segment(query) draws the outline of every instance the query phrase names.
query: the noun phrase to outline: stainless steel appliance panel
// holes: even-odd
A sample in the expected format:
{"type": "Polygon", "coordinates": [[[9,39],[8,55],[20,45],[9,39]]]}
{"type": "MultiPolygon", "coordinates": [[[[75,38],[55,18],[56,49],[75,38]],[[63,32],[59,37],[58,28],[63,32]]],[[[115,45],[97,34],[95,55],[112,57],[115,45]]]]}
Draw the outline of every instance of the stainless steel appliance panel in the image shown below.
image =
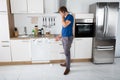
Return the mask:
{"type": "Polygon", "coordinates": [[[75,22],[75,37],[93,37],[94,35],[94,26],[93,19],[76,19],[75,22]]]}
{"type": "Polygon", "coordinates": [[[119,7],[118,9],[119,5],[118,3],[109,3],[107,6],[107,12],[108,10],[107,15],[107,22],[106,29],[105,36],[111,39],[116,39],[116,36],[117,32],[116,34],[117,30],[117,25],[118,19],[118,15],[119,7]]]}
{"type": "Polygon", "coordinates": [[[96,11],[96,22],[95,20],[96,26],[96,31],[97,29],[96,33],[96,37],[101,38],[115,39],[116,38],[117,24],[118,16],[118,12],[119,8],[118,10],[119,4],[120,3],[97,3],[96,8],[97,6],[96,11]]]}
{"type": "Polygon", "coordinates": [[[107,15],[106,10],[106,6],[105,8],[106,3],[97,3],[96,8],[97,6],[96,11],[96,22],[95,20],[96,24],[96,30],[97,30],[95,35],[96,35],[97,38],[103,38],[104,37],[104,33],[105,31],[104,32],[105,28],[104,30],[105,26],[104,28],[105,24],[105,19],[106,21],[105,17],[106,18],[105,16],[107,15]]]}
{"type": "Polygon", "coordinates": [[[94,49],[93,63],[113,63],[114,61],[114,53],[113,55],[114,51],[111,49],[112,50],[108,49],[110,50],[104,49],[94,49]]]}
{"type": "Polygon", "coordinates": [[[95,42],[94,43],[93,56],[93,62],[96,63],[113,63],[114,62],[114,58],[115,44],[115,39],[107,40],[96,40],[98,39],[94,40],[95,42]]]}
{"type": "Polygon", "coordinates": [[[93,44],[94,42],[93,46],[112,46],[110,45],[115,46],[115,41],[117,40],[113,39],[100,39],[94,38],[94,40],[93,44]]]}
{"type": "Polygon", "coordinates": [[[90,6],[90,12],[95,14],[95,20],[94,18],[95,28],[95,36],[93,42],[93,62],[96,63],[113,63],[114,61],[115,48],[116,38],[117,24],[118,16],[119,4],[118,2],[99,2],[90,6]]]}

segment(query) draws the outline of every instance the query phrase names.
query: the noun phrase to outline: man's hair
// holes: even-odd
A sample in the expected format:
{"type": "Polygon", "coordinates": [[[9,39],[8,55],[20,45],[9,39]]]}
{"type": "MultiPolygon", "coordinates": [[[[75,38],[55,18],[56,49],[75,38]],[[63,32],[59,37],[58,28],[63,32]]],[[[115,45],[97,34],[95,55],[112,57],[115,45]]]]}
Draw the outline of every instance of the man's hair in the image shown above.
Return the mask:
{"type": "Polygon", "coordinates": [[[65,6],[61,6],[58,11],[59,13],[60,11],[64,13],[64,12],[68,12],[67,8],[65,6]]]}

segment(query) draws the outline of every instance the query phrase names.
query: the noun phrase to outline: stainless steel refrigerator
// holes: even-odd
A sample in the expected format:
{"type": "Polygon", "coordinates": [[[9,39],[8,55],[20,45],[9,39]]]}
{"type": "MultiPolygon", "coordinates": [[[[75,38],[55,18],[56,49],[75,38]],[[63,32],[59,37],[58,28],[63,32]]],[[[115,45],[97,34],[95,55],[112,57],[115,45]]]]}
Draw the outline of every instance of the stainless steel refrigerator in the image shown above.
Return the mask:
{"type": "Polygon", "coordinates": [[[119,3],[117,2],[100,2],[90,5],[89,9],[90,13],[94,13],[95,17],[94,15],[95,31],[95,35],[93,41],[93,63],[113,63],[114,61],[115,49],[116,37],[117,25],[118,19],[119,3]]]}

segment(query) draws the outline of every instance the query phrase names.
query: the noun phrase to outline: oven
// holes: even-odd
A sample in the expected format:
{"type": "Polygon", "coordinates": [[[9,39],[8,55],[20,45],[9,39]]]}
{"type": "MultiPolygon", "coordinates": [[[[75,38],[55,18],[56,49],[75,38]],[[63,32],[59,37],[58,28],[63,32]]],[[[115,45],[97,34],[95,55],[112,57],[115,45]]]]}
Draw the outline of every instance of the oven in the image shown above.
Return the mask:
{"type": "Polygon", "coordinates": [[[75,36],[76,38],[83,37],[94,37],[94,26],[93,19],[76,19],[75,22],[75,36]]]}

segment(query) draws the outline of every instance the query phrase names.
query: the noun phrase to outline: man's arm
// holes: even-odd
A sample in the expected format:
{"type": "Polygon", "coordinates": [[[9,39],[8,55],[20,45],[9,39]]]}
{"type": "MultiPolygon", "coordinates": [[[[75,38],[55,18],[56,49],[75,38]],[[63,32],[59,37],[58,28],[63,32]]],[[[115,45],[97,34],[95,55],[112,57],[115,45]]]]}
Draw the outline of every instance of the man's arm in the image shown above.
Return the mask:
{"type": "Polygon", "coordinates": [[[58,41],[60,40],[62,36],[61,35],[60,33],[56,38],[55,36],[55,40],[58,41]]]}
{"type": "Polygon", "coordinates": [[[63,27],[67,27],[71,22],[72,21],[66,20],[65,22],[64,17],[62,17],[62,23],[63,27]]]}

